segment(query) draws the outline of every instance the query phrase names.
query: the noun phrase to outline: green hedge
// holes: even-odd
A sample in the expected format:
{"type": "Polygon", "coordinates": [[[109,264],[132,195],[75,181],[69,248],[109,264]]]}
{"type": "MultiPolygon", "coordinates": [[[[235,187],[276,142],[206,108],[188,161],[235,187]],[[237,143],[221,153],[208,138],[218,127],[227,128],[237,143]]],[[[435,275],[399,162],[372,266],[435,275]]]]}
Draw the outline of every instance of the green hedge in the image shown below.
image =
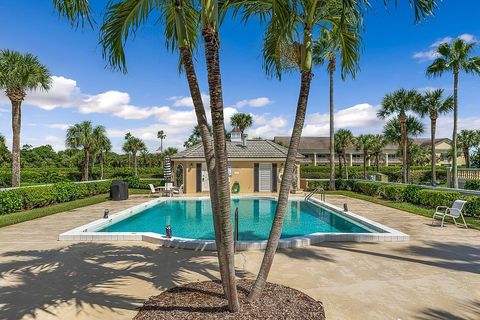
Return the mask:
{"type": "Polygon", "coordinates": [[[0,214],[5,214],[21,210],[36,208],[47,206],[52,204],[66,202],[95,195],[109,192],[111,181],[107,180],[108,181],[81,183],[62,182],[51,185],[45,186],[32,187],[12,189],[0,191],[0,214]]]}
{"type": "MultiPolygon", "coordinates": [[[[346,190],[368,195],[393,201],[402,201],[411,203],[434,209],[438,206],[451,206],[455,200],[460,199],[466,200],[465,211],[466,214],[480,214],[480,197],[476,196],[472,196],[462,195],[458,192],[425,189],[421,186],[409,185],[398,185],[375,182],[347,180],[337,179],[336,184],[337,190],[346,190]]],[[[315,185],[322,184],[327,191],[328,187],[328,181],[309,181],[308,186],[311,191],[315,185]]]]}
{"type": "Polygon", "coordinates": [[[467,180],[465,184],[465,189],[474,190],[480,190],[480,180],[467,180]]]}

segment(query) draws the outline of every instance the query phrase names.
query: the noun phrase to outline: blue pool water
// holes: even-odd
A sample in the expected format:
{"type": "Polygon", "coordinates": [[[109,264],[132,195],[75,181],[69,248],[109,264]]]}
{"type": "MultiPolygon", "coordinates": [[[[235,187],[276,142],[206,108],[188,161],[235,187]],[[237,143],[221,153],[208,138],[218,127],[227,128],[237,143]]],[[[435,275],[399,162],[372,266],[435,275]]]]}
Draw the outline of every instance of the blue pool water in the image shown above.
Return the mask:
{"type": "MultiPolygon", "coordinates": [[[[133,216],[98,231],[107,232],[153,232],[164,234],[166,225],[171,225],[174,237],[205,239],[214,239],[211,204],[209,198],[200,200],[168,200],[133,216]]],[[[372,232],[366,228],[352,222],[318,205],[304,201],[290,201],[285,217],[282,238],[286,238],[319,232],[366,233],[372,232]]],[[[239,207],[239,240],[267,240],[275,212],[276,200],[265,198],[243,198],[241,199],[232,199],[232,219],[236,208],[239,207]]]]}

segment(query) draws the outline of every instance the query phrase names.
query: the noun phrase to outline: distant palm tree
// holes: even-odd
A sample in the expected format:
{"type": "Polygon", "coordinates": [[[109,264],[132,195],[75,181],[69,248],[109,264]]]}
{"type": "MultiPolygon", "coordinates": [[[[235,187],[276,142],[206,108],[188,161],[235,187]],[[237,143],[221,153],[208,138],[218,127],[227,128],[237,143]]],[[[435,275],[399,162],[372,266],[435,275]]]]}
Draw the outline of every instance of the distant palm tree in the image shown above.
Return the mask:
{"type": "Polygon", "coordinates": [[[26,96],[28,91],[37,89],[44,90],[49,90],[51,85],[52,79],[48,69],[39,61],[37,57],[29,53],[25,54],[16,51],[6,50],[0,50],[0,89],[4,90],[12,105],[12,125],[13,135],[12,158],[12,179],[11,183],[12,187],[16,187],[20,186],[20,142],[21,120],[21,106],[26,96]]]}
{"type": "Polygon", "coordinates": [[[139,152],[147,150],[145,143],[140,139],[130,134],[126,134],[126,140],[122,148],[124,150],[129,152],[132,156],[134,160],[134,171],[136,177],[138,174],[137,160],[137,156],[139,152]]]}
{"type": "Polygon", "coordinates": [[[236,113],[231,116],[231,124],[233,127],[237,127],[241,132],[243,139],[243,136],[245,129],[252,126],[253,124],[253,120],[252,115],[244,113],[236,113]]]}
{"type": "Polygon", "coordinates": [[[166,137],[166,135],[163,130],[161,130],[157,132],[157,138],[160,139],[161,143],[160,150],[160,152],[163,152],[163,141],[166,137]]]}
{"type": "Polygon", "coordinates": [[[421,103],[415,105],[413,110],[421,116],[422,118],[428,115],[430,119],[431,125],[431,170],[432,174],[431,181],[432,186],[436,186],[436,162],[437,164],[436,155],[436,122],[439,115],[448,113],[453,110],[453,97],[450,96],[445,98],[443,96],[444,89],[436,89],[438,90],[429,91],[423,94],[422,98],[421,103]]]}
{"type": "Polygon", "coordinates": [[[102,126],[93,127],[91,121],[84,121],[82,122],[71,126],[67,129],[66,140],[66,145],[68,148],[79,149],[83,149],[82,172],[82,181],[88,181],[89,177],[89,166],[90,158],[93,154],[96,147],[96,139],[101,133],[105,131],[104,127],[102,126]]]}
{"type": "Polygon", "coordinates": [[[405,162],[404,163],[406,175],[402,180],[405,184],[409,182],[409,147],[413,142],[413,138],[421,135],[424,131],[424,127],[423,123],[413,116],[407,116],[405,123],[405,137],[403,136],[399,119],[395,118],[388,121],[384,127],[383,133],[386,140],[392,143],[397,143],[400,147],[398,152],[405,162]],[[406,149],[403,148],[403,144],[406,140],[407,145],[406,149]]]}
{"type": "Polygon", "coordinates": [[[356,143],[355,143],[357,150],[361,150],[363,154],[363,167],[364,179],[367,179],[367,161],[369,158],[371,150],[373,147],[374,139],[374,135],[372,134],[362,134],[356,138],[356,143]]]}
{"type": "Polygon", "coordinates": [[[320,39],[315,42],[313,48],[313,62],[316,64],[323,64],[328,61],[327,69],[329,76],[329,114],[330,118],[329,123],[329,145],[330,155],[329,157],[330,171],[329,190],[335,190],[335,143],[334,138],[335,134],[334,117],[335,110],[334,105],[334,75],[337,63],[337,55],[341,58],[341,72],[342,80],[345,80],[346,76],[351,75],[353,79],[358,69],[359,51],[361,39],[358,33],[353,28],[351,38],[354,40],[348,44],[354,46],[353,50],[349,48],[348,53],[344,46],[346,43],[342,42],[340,38],[336,36],[337,28],[324,29],[320,39]]]}
{"type": "Polygon", "coordinates": [[[458,136],[458,143],[462,150],[465,161],[467,168],[470,168],[471,164],[470,157],[470,149],[474,147],[478,147],[480,143],[480,131],[476,130],[461,130],[460,134],[458,136]]]}
{"type": "Polygon", "coordinates": [[[378,172],[380,168],[380,159],[382,155],[384,149],[388,142],[382,134],[377,134],[372,136],[371,140],[370,153],[372,157],[373,157],[375,162],[376,170],[378,172]]]}
{"type": "Polygon", "coordinates": [[[348,149],[354,146],[356,140],[351,131],[347,129],[339,129],[335,134],[335,149],[338,156],[340,176],[343,177],[342,166],[342,159],[344,164],[345,172],[345,176],[348,180],[348,167],[346,159],[346,153],[348,149]]]}
{"type": "Polygon", "coordinates": [[[110,139],[107,136],[105,128],[102,126],[98,126],[93,129],[94,143],[94,156],[95,158],[98,154],[100,166],[100,179],[102,180],[104,177],[104,164],[107,151],[108,152],[111,150],[112,146],[110,139]]]}
{"type": "Polygon", "coordinates": [[[402,153],[402,182],[406,184],[408,180],[407,163],[408,148],[407,129],[407,112],[413,109],[421,103],[421,95],[415,90],[409,90],[401,89],[388,94],[383,98],[380,110],[377,114],[379,118],[384,119],[390,116],[394,116],[397,117],[400,129],[402,153]]]}
{"type": "MultiPolygon", "coordinates": [[[[436,53],[438,56],[427,69],[427,75],[431,77],[441,76],[444,72],[452,72],[454,84],[453,103],[454,110],[453,129],[452,139],[453,147],[453,154],[457,154],[457,133],[458,111],[458,83],[460,71],[462,72],[480,75],[480,56],[472,56],[477,42],[469,43],[461,39],[456,39],[450,43],[443,43],[437,48],[436,53]]],[[[457,163],[456,157],[453,157],[452,162],[452,178],[454,188],[458,188],[457,163]]]]}

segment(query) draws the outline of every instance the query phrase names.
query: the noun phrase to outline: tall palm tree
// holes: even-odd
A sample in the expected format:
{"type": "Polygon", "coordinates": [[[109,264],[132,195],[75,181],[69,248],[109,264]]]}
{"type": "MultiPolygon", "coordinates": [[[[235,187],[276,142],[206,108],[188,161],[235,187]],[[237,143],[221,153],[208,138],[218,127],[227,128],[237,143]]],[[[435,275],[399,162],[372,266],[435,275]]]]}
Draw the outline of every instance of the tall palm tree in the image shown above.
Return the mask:
{"type": "Polygon", "coordinates": [[[415,90],[409,90],[401,89],[388,94],[383,98],[381,107],[377,114],[379,118],[384,119],[390,116],[396,116],[400,125],[402,156],[402,182],[406,184],[408,180],[407,163],[408,148],[407,129],[407,112],[414,109],[418,105],[421,103],[421,95],[415,90]]]}
{"type": "Polygon", "coordinates": [[[343,164],[345,168],[345,176],[348,180],[348,167],[346,159],[346,154],[347,150],[354,146],[356,140],[351,131],[347,129],[339,129],[335,134],[335,151],[338,155],[339,167],[340,176],[343,177],[342,164],[343,159],[343,164]]]}
{"type": "Polygon", "coordinates": [[[462,150],[465,161],[467,168],[470,168],[471,163],[470,158],[470,152],[471,148],[476,147],[480,144],[480,132],[477,130],[461,130],[460,134],[458,136],[458,143],[462,150]]]}
{"type": "MultiPolygon", "coordinates": [[[[131,165],[131,161],[132,155],[131,144],[127,143],[125,143],[122,145],[122,149],[126,154],[127,152],[128,160],[128,166],[130,169],[131,165]]],[[[127,141],[132,137],[132,134],[129,132],[127,132],[124,137],[124,140],[127,141]]]]}
{"type": "Polygon", "coordinates": [[[376,168],[377,173],[378,172],[380,168],[380,159],[384,149],[388,142],[382,134],[377,134],[372,136],[371,146],[370,151],[371,155],[374,159],[376,168]]]}
{"type": "Polygon", "coordinates": [[[253,119],[252,115],[244,113],[236,113],[231,116],[231,126],[236,127],[241,131],[242,137],[246,128],[251,127],[253,124],[253,119]]]}
{"type": "Polygon", "coordinates": [[[342,80],[345,80],[346,76],[351,75],[353,79],[356,73],[359,59],[359,54],[360,38],[356,32],[352,33],[353,40],[352,44],[358,48],[354,50],[350,50],[350,54],[344,55],[345,48],[336,35],[337,30],[333,29],[323,29],[321,38],[314,43],[313,50],[313,62],[316,64],[323,64],[328,61],[327,69],[329,76],[329,142],[330,158],[329,156],[330,171],[329,190],[335,190],[335,146],[334,137],[335,133],[334,122],[334,115],[335,111],[334,104],[334,74],[337,66],[337,54],[342,60],[341,67],[341,71],[342,80]],[[343,62],[343,59],[348,59],[348,61],[343,62]]]}
{"type": "Polygon", "coordinates": [[[66,138],[66,147],[74,149],[83,149],[82,172],[82,181],[88,181],[89,177],[89,167],[90,157],[93,153],[95,149],[96,143],[96,136],[101,132],[106,130],[101,126],[93,127],[91,121],[85,121],[71,126],[67,129],[66,138]]]}
{"type": "Polygon", "coordinates": [[[12,178],[11,183],[12,187],[16,187],[20,186],[20,142],[21,120],[21,106],[26,96],[28,91],[40,89],[46,91],[50,89],[52,79],[47,67],[40,63],[39,59],[35,56],[29,53],[25,54],[15,51],[7,50],[0,50],[0,89],[4,90],[12,105],[12,129],[13,133],[12,156],[12,178]]]}
{"type": "MultiPolygon", "coordinates": [[[[223,209],[226,204],[225,197],[218,194],[217,179],[217,166],[226,167],[226,160],[217,165],[214,144],[211,138],[205,110],[193,60],[193,51],[197,48],[198,40],[198,28],[201,16],[205,25],[210,25],[215,31],[218,26],[218,1],[201,1],[202,15],[197,9],[196,3],[192,0],[175,0],[163,1],[141,0],[124,0],[112,4],[108,7],[103,25],[101,29],[101,40],[104,56],[112,67],[127,72],[124,48],[130,34],[135,34],[139,27],[148,21],[152,21],[151,15],[159,14],[159,20],[164,26],[166,42],[168,48],[178,53],[180,57],[180,66],[185,72],[196,115],[198,127],[203,145],[208,174],[216,244],[221,276],[225,294],[228,298],[230,310],[238,310],[239,306],[235,283],[233,260],[233,239],[229,230],[231,226],[230,213],[223,209]],[[221,207],[219,201],[224,201],[221,207]],[[228,247],[228,253],[223,249],[228,247]]],[[[225,168],[223,183],[225,187],[228,172],[225,168]]],[[[211,110],[216,110],[218,99],[214,96],[212,100],[216,103],[211,110]]],[[[214,111],[211,116],[217,117],[219,111],[214,111]]],[[[226,159],[226,154],[218,155],[226,159]]]]}
{"type": "Polygon", "coordinates": [[[138,153],[142,151],[147,150],[145,143],[139,138],[136,137],[132,135],[129,135],[126,139],[126,140],[122,148],[125,150],[128,150],[131,154],[134,160],[134,171],[136,177],[138,175],[137,158],[138,153]]]}
{"type": "Polygon", "coordinates": [[[362,134],[356,138],[356,146],[357,150],[361,150],[363,154],[363,167],[364,179],[367,179],[367,160],[369,159],[370,153],[373,147],[374,141],[374,135],[372,134],[362,134]]]}
{"type": "Polygon", "coordinates": [[[110,151],[112,147],[111,141],[107,136],[105,128],[102,126],[98,126],[93,129],[94,143],[94,149],[93,153],[95,158],[98,154],[100,166],[100,179],[102,180],[104,177],[104,167],[105,157],[106,153],[110,151]]]}
{"type": "Polygon", "coordinates": [[[157,138],[160,139],[161,143],[160,148],[160,152],[163,152],[163,141],[166,137],[166,135],[163,130],[161,130],[157,132],[157,138]]]}
{"type": "MultiPolygon", "coordinates": [[[[427,69],[427,75],[431,77],[436,77],[448,72],[453,72],[453,86],[454,90],[453,97],[453,108],[454,114],[453,125],[452,144],[453,154],[457,154],[457,133],[458,111],[458,84],[460,72],[475,74],[480,75],[480,56],[472,56],[477,43],[476,42],[468,43],[461,39],[456,39],[450,43],[443,43],[437,48],[436,53],[438,56],[427,69]]],[[[457,162],[456,156],[452,158],[452,167],[453,187],[458,189],[457,162]]]]}
{"type": "Polygon", "coordinates": [[[453,97],[449,96],[445,98],[443,97],[444,89],[436,89],[438,90],[428,91],[424,93],[422,99],[420,103],[414,106],[414,111],[419,114],[422,118],[428,115],[430,119],[431,126],[431,169],[432,175],[431,182],[432,186],[436,186],[436,162],[437,164],[436,155],[436,122],[439,115],[448,113],[452,111],[453,107],[453,97]]]}
{"type": "Polygon", "coordinates": [[[392,143],[397,143],[399,146],[399,153],[405,161],[404,164],[406,173],[406,177],[407,178],[403,177],[405,183],[409,183],[409,146],[414,143],[412,139],[420,135],[424,132],[424,127],[423,123],[419,121],[416,117],[412,116],[407,116],[405,123],[405,130],[403,133],[401,127],[401,123],[397,117],[388,121],[384,127],[383,133],[386,140],[392,143]],[[403,144],[406,140],[407,144],[407,149],[403,149],[403,144]]]}

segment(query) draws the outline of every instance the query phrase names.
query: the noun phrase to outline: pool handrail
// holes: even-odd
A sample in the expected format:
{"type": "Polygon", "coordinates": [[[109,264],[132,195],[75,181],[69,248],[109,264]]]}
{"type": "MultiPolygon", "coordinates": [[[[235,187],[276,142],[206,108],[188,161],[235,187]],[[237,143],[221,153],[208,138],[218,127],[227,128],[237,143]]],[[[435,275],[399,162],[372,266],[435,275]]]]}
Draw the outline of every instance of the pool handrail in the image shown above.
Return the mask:
{"type": "Polygon", "coordinates": [[[320,200],[324,202],[325,202],[325,190],[319,185],[307,195],[304,200],[307,201],[317,192],[320,191],[320,200]]]}

